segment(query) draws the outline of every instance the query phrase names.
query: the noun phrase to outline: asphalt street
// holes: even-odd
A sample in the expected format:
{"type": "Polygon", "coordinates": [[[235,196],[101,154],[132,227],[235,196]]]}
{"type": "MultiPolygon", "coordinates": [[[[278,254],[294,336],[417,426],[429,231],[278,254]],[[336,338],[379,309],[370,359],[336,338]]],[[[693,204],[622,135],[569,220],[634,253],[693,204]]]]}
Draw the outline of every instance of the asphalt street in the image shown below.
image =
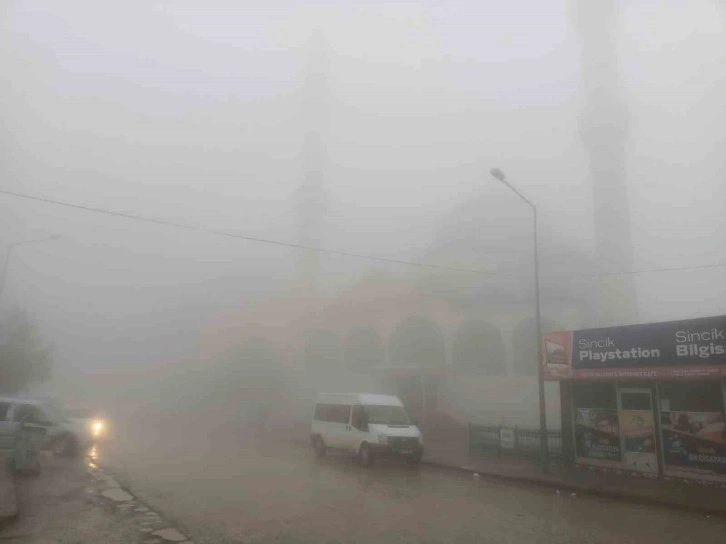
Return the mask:
{"type": "Polygon", "coordinates": [[[506,542],[517,543],[632,543],[721,542],[726,534],[726,519],[581,495],[559,494],[551,489],[507,484],[432,468],[411,469],[396,463],[380,463],[374,468],[363,468],[342,455],[317,459],[309,448],[280,438],[256,440],[234,424],[208,430],[195,425],[161,426],[136,424],[125,428],[119,425],[114,437],[94,450],[97,461],[139,497],[187,532],[196,542],[323,543],[455,543],[506,542]]]}

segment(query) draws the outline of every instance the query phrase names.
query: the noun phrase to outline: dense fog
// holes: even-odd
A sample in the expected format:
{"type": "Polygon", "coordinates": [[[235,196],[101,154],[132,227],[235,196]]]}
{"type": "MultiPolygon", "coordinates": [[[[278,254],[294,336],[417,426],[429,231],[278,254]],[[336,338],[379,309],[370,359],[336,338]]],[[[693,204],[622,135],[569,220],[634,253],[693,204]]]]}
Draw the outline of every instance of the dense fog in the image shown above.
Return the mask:
{"type": "Polygon", "coordinates": [[[7,340],[15,311],[28,315],[53,351],[52,381],[38,390],[62,396],[70,403],[117,404],[129,410],[167,398],[174,409],[239,397],[238,378],[252,392],[273,390],[304,407],[322,387],[350,390],[397,389],[377,367],[466,367],[476,378],[450,377],[439,383],[438,407],[462,420],[474,419],[477,405],[466,398],[506,384],[507,398],[490,397],[516,423],[535,424],[533,226],[531,209],[489,172],[496,167],[537,207],[543,324],[546,329],[574,329],[724,314],[726,305],[721,248],[725,245],[726,95],[726,10],[718,1],[542,2],[279,2],[239,2],[7,3],[0,17],[0,224],[3,256],[9,256],[0,303],[1,339],[7,340]],[[485,340],[459,347],[466,334],[485,340]],[[455,392],[461,380],[476,384],[455,392]]]}

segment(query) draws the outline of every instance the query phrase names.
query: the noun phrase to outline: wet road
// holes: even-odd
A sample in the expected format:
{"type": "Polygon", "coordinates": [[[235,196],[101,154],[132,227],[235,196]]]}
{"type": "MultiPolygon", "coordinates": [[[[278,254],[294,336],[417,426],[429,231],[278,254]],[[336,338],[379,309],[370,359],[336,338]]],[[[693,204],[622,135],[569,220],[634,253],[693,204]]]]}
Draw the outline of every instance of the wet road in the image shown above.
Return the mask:
{"type": "Polygon", "coordinates": [[[219,432],[206,436],[194,436],[194,430],[187,429],[172,440],[171,433],[130,433],[97,448],[98,461],[138,495],[187,530],[197,542],[353,543],[469,543],[492,542],[533,543],[630,543],[721,542],[726,535],[726,520],[648,506],[641,506],[588,496],[557,496],[552,490],[505,484],[432,469],[412,470],[392,462],[372,469],[361,468],[344,457],[330,456],[320,461],[305,447],[278,441],[257,442],[245,440],[234,432],[219,432]]]}

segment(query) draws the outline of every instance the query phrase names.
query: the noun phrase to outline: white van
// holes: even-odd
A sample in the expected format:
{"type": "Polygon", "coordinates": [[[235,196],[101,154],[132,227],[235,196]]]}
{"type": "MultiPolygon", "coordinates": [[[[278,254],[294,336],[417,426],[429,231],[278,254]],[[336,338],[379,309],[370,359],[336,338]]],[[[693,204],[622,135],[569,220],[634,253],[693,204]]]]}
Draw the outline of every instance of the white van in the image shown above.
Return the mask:
{"type": "Polygon", "coordinates": [[[373,394],[328,393],[319,395],[314,411],[311,432],[311,442],[317,454],[322,457],[328,449],[338,450],[354,454],[364,466],[372,465],[376,456],[387,456],[392,455],[404,457],[410,465],[417,465],[423,456],[423,439],[420,430],[409,418],[401,401],[397,396],[373,394]]]}

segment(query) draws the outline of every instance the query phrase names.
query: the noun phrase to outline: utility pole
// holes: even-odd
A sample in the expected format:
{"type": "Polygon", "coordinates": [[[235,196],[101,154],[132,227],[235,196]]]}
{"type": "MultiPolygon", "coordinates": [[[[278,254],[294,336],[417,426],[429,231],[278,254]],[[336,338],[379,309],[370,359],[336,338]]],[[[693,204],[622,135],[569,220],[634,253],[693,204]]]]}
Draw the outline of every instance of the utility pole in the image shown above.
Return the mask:
{"type": "Polygon", "coordinates": [[[539,279],[538,244],[538,231],[537,210],[534,204],[510,184],[502,170],[495,168],[489,172],[492,176],[510,189],[531,208],[533,214],[534,228],[534,278],[536,309],[536,320],[537,364],[538,385],[540,432],[540,453],[543,472],[549,472],[549,454],[545,404],[542,343],[539,279]]]}

